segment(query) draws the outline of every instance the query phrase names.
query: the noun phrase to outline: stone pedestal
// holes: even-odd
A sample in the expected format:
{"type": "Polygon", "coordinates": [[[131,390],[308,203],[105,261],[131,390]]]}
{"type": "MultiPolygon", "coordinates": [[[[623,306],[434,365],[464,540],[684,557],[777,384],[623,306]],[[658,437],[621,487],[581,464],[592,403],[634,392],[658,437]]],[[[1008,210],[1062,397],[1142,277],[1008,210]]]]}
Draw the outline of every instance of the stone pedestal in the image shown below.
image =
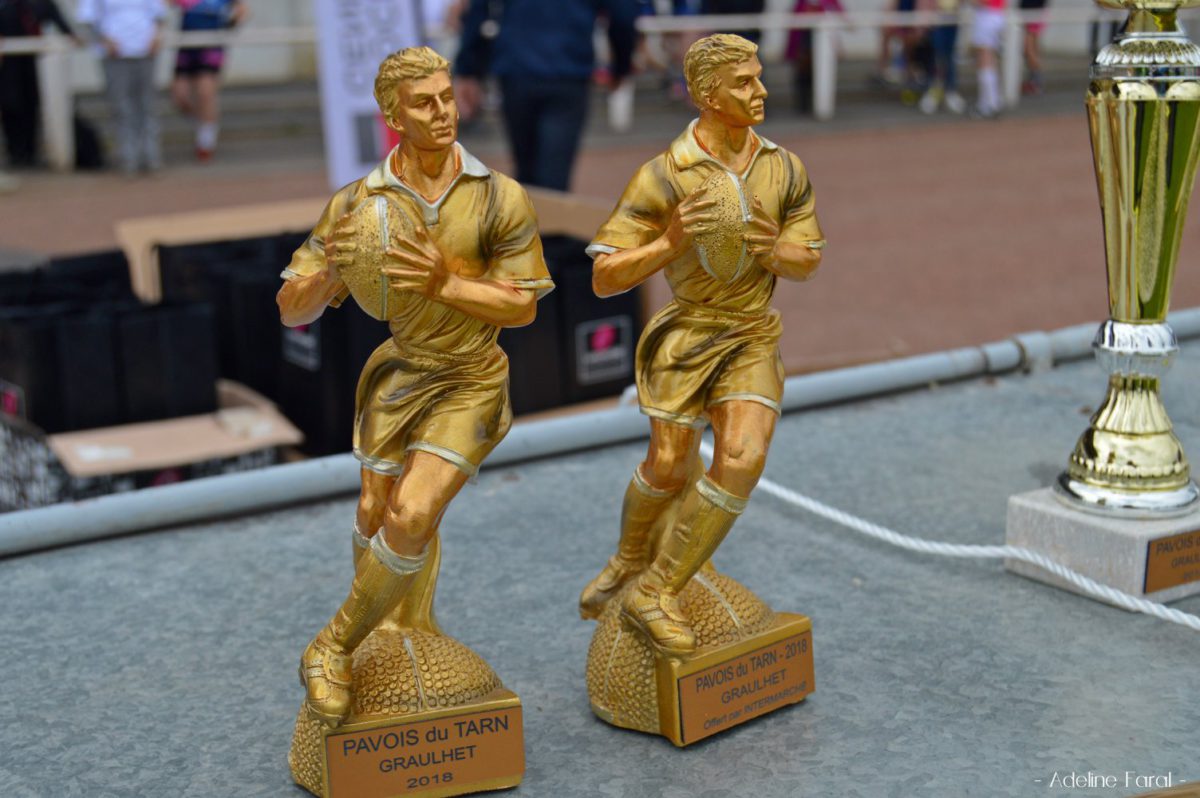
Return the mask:
{"type": "MultiPolygon", "coordinates": [[[[1066,505],[1048,488],[1009,497],[1005,538],[1008,544],[1037,551],[1056,562],[1096,581],[1132,595],[1165,602],[1200,593],[1200,510],[1174,518],[1145,520],[1106,516],[1080,511],[1066,505]]],[[[1034,565],[1009,559],[1005,565],[1010,571],[1075,592],[1081,592],[1072,585],[1034,565]]]]}

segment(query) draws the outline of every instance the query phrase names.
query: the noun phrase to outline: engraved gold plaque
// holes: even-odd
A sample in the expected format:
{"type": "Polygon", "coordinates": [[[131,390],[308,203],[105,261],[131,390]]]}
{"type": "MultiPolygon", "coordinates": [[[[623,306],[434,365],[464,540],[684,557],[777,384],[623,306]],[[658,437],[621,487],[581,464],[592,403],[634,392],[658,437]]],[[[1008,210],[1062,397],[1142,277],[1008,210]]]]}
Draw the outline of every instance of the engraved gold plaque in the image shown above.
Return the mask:
{"type": "Polygon", "coordinates": [[[806,616],[780,613],[773,628],[735,643],[700,652],[685,660],[659,658],[657,671],[661,731],[676,745],[682,747],[788,705],[800,702],[814,690],[814,676],[811,623],[806,616]]]}
{"type": "Polygon", "coordinates": [[[390,798],[401,795],[431,798],[512,787],[520,783],[524,769],[521,704],[516,695],[501,688],[477,703],[452,708],[415,713],[401,718],[364,722],[323,729],[326,798],[390,798]]]}
{"type": "Polygon", "coordinates": [[[1147,557],[1144,593],[1150,593],[1194,582],[1200,581],[1200,530],[1149,541],[1147,548],[1147,557]]]}
{"type": "Polygon", "coordinates": [[[404,293],[391,288],[383,269],[392,265],[392,261],[385,254],[398,237],[410,238],[415,230],[415,226],[408,213],[400,204],[383,194],[370,195],[351,211],[351,221],[356,231],[352,239],[357,247],[356,256],[351,264],[339,268],[339,274],[357,303],[366,313],[376,319],[386,321],[396,316],[404,301],[404,293]]]}

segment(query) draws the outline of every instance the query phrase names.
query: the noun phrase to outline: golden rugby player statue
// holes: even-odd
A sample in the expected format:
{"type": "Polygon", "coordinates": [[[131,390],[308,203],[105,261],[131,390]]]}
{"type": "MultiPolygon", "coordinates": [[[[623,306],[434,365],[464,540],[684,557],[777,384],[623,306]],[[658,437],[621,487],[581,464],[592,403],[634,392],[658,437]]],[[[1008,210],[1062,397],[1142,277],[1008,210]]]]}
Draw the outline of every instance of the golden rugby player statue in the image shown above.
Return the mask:
{"type": "MultiPolygon", "coordinates": [[[[699,116],[664,152],[641,167],[587,250],[594,256],[593,288],[600,297],[628,291],[662,270],[673,292],[673,300],[652,319],[639,340],[636,356],[636,380],[641,411],[650,417],[650,448],[625,491],[617,553],[582,592],[579,611],[585,619],[618,616],[625,627],[641,634],[662,657],[687,658],[702,644],[684,590],[709,560],[737,520],[761,474],[780,408],[784,376],[778,345],[783,326],[771,303],[777,279],[806,280],[817,270],[825,242],[816,215],[813,189],[800,159],[752,131],[764,119],[766,92],[756,45],[735,35],[714,35],[697,41],[685,55],[685,76],[699,116]],[[705,474],[697,452],[702,430],[711,421],[715,439],[713,463],[705,474]]],[[[715,573],[702,581],[730,607],[745,599],[766,628],[772,616],[748,591],[725,577],[722,589],[715,573]]],[[[599,698],[592,688],[593,708],[617,724],[643,728],[647,723],[613,721],[619,699],[599,698]]],[[[604,679],[589,666],[589,687],[604,679]]]]}
{"type": "Polygon", "coordinates": [[[376,642],[379,656],[393,649],[414,662],[382,668],[403,683],[442,651],[437,678],[459,693],[438,697],[432,680],[404,693],[413,701],[445,707],[500,685],[484,662],[462,645],[442,636],[431,609],[438,565],[438,526],[445,508],[511,427],[507,359],[496,343],[500,328],[531,323],[538,297],[554,287],[544,262],[533,208],[517,182],[488,169],[456,142],[458,115],[447,62],[428,47],[414,47],[394,53],[379,66],[374,92],[387,124],[401,135],[401,143],[369,175],[339,190],[286,270],[278,302],[284,325],[307,325],[351,295],[368,314],[388,320],[391,336],[369,357],[358,382],[353,447],[361,466],[362,484],[353,534],[356,575],[344,604],[304,651],[299,666],[308,717],[334,729],[349,718],[420,709],[380,704],[388,685],[377,685],[381,694],[361,695],[358,672],[379,674],[378,662],[367,668],[355,654],[376,629],[395,630],[394,643],[376,642]],[[460,685],[465,670],[480,671],[481,686],[460,685]],[[446,662],[446,640],[462,649],[446,662]]]}

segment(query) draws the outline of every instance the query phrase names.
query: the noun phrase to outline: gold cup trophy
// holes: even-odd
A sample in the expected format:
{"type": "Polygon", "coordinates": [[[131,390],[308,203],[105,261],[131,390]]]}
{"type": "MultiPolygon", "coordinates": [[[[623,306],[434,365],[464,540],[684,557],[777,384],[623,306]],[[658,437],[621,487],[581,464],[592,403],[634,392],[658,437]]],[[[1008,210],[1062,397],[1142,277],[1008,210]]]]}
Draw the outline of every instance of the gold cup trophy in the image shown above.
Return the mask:
{"type": "Polygon", "coordinates": [[[752,131],[764,117],[766,95],[756,45],[736,35],[714,35],[693,43],[685,58],[685,78],[700,115],[664,152],[641,167],[587,250],[594,256],[593,286],[602,297],[628,290],[662,270],[674,298],[649,323],[637,345],[636,378],[640,408],[650,418],[651,440],[647,458],[636,468],[623,499],[618,551],[580,595],[581,616],[599,621],[588,654],[586,679],[593,712],[610,724],[665,736],[681,747],[803,699],[813,690],[811,622],[804,616],[776,612],[731,577],[717,572],[709,561],[742,512],[764,466],[782,397],[783,373],[778,345],[783,325],[770,305],[777,279],[806,280],[817,269],[825,242],[816,217],[813,189],[800,159],[752,131]],[[706,471],[699,455],[700,433],[711,420],[715,442],[712,466],[706,471]]]}
{"type": "Polygon", "coordinates": [[[322,798],[382,798],[395,795],[444,796],[515,786],[524,773],[521,704],[480,656],[443,632],[432,611],[440,558],[439,527],[447,506],[511,426],[506,357],[496,344],[500,327],[526,325],[534,318],[537,298],[552,289],[531,204],[519,184],[483,165],[456,142],[458,116],[447,62],[427,47],[395,52],[380,65],[374,91],[387,124],[402,136],[401,143],[369,175],[336,192],[308,240],[294,254],[277,299],[284,324],[308,324],[350,295],[368,315],[388,321],[391,335],[368,359],[357,386],[354,452],[362,466],[362,489],[352,534],[355,574],[347,599],[300,656],[300,679],[306,694],[295,728],[289,761],[294,781],[322,798]]]}
{"type": "MultiPolygon", "coordinates": [[[[1104,232],[1110,318],[1102,324],[1092,344],[1099,364],[1108,374],[1108,391],[1054,487],[1010,497],[1006,536],[1008,544],[1035,550],[1059,564],[1124,593],[1168,601],[1200,593],[1200,503],[1188,462],[1159,395],[1160,384],[1178,350],[1176,337],[1166,321],[1175,266],[1200,152],[1200,48],[1187,38],[1176,19],[1179,8],[1200,6],[1200,0],[1100,0],[1101,5],[1130,11],[1124,27],[1093,63],[1086,102],[1104,232]]],[[[1048,570],[1020,560],[1008,560],[1009,570],[1077,592],[1081,588],[1048,570]]]]}
{"type": "Polygon", "coordinates": [[[1104,228],[1110,318],[1101,325],[1093,345],[1100,365],[1110,375],[1107,396],[1077,444],[1058,483],[1060,494],[1078,507],[1093,511],[1158,516],[1188,513],[1200,495],[1190,476],[1189,464],[1159,396],[1159,385],[1179,347],[1166,319],[1182,231],[1200,154],[1200,48],[1187,38],[1176,17],[1180,8],[1200,6],[1200,0],[1100,0],[1100,5],[1130,11],[1123,29],[1098,55],[1092,66],[1087,108],[1104,228]]]}

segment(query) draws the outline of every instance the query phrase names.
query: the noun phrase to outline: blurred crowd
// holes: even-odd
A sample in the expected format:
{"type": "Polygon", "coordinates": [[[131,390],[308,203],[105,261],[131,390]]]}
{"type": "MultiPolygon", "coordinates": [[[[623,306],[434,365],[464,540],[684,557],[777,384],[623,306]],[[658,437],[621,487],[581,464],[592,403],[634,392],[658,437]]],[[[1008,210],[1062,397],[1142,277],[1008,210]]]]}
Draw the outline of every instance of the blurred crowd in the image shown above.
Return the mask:
{"type": "MultiPolygon", "coordinates": [[[[588,112],[590,95],[599,87],[607,93],[609,122],[617,130],[628,128],[632,120],[633,74],[673,103],[688,102],[682,74],[682,55],[693,41],[711,30],[638,36],[635,25],[639,16],[684,16],[764,13],[767,0],[425,0],[426,23],[453,59],[459,107],[467,124],[482,111],[495,109],[504,125],[521,182],[565,190],[588,112]]],[[[39,36],[50,26],[94,49],[101,61],[110,113],[113,165],[129,175],[152,172],[163,165],[153,68],[162,46],[164,26],[175,17],[184,31],[218,31],[236,26],[246,18],[253,0],[73,0],[74,27],[54,0],[0,0],[0,38],[39,36]]],[[[1048,0],[976,0],[968,32],[959,36],[959,0],[896,0],[893,11],[942,13],[942,24],[882,27],[876,84],[897,92],[902,101],[929,115],[940,110],[992,119],[1003,110],[997,61],[1007,5],[1016,2],[1021,10],[1044,8],[1048,0]],[[969,36],[976,84],[969,103],[958,80],[962,38],[969,36]]],[[[195,158],[204,162],[214,157],[220,136],[219,85],[226,54],[220,46],[177,50],[170,93],[175,107],[193,121],[195,158]]],[[[40,111],[36,55],[0,55],[0,118],[10,170],[37,167],[40,111]]],[[[812,29],[791,29],[783,55],[792,76],[792,103],[798,114],[812,112],[814,39],[812,29]]],[[[1030,22],[1024,26],[1025,92],[1033,95],[1043,90],[1040,45],[1043,23],[1030,22]]],[[[104,159],[99,136],[84,119],[75,119],[78,167],[99,166],[104,159]]],[[[790,9],[797,14],[845,14],[841,0],[796,0],[790,9]]],[[[736,30],[750,40],[760,40],[760,30],[736,30]]]]}

